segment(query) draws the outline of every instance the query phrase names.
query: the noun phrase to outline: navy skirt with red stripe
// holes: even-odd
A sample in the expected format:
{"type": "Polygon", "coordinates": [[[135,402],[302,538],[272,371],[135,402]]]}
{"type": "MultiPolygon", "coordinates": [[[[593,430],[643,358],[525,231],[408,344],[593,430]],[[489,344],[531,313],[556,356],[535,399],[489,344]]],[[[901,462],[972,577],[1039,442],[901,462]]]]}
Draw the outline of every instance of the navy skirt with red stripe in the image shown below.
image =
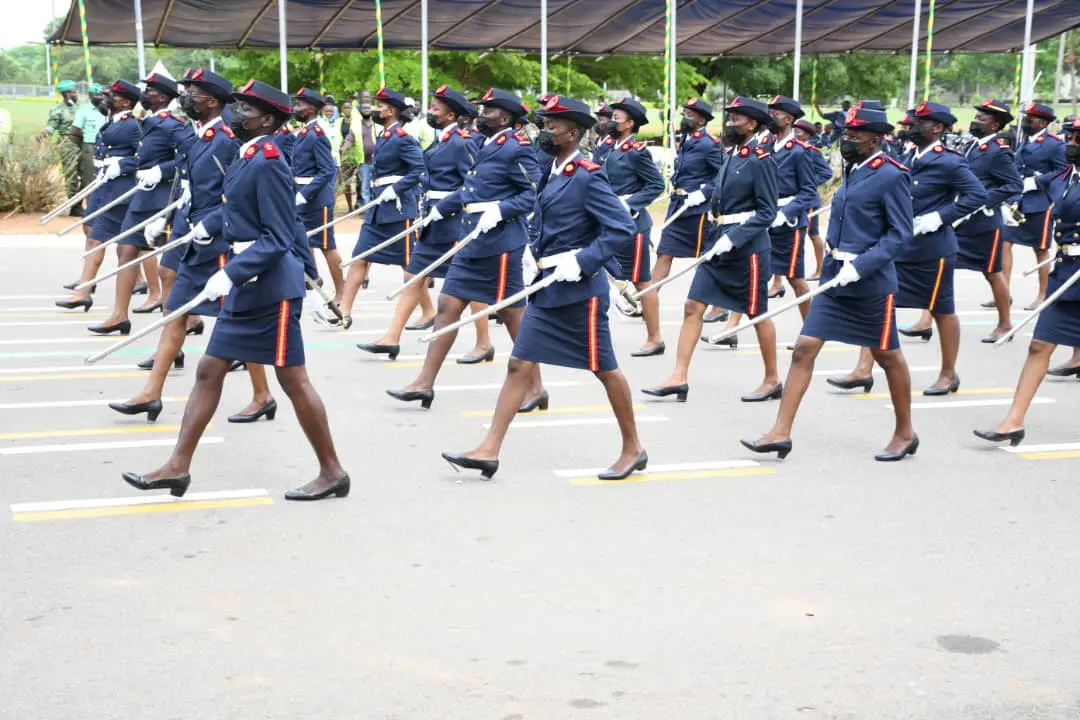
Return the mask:
{"type": "Polygon", "coordinates": [[[743,313],[752,318],[767,311],[770,253],[763,252],[744,256],[735,256],[731,253],[726,253],[700,265],[695,272],[688,295],[689,299],[731,311],[743,313]]]}
{"type": "Polygon", "coordinates": [[[1053,303],[1039,314],[1033,336],[1034,340],[1072,347],[1080,347],[1080,302],[1059,301],[1053,303]]]}
{"type": "Polygon", "coordinates": [[[592,297],[580,302],[558,307],[540,307],[530,303],[523,314],[522,322],[512,352],[512,357],[534,362],[599,372],[615,370],[618,366],[612,343],[608,319],[609,298],[605,295],[592,297]]]}
{"type": "MultiPolygon", "coordinates": [[[[158,212],[160,210],[148,210],[138,211],[130,210],[127,212],[121,225],[120,232],[123,232],[143,222],[158,212]]],[[[134,246],[142,250],[151,250],[150,246],[145,237],[143,230],[138,230],[115,244],[122,246],[134,246]]]]}
{"type": "Polygon", "coordinates": [[[710,225],[707,219],[707,212],[703,212],[699,215],[682,215],[664,230],[656,252],[658,256],[669,256],[677,258],[696,258],[710,246],[710,225]]]}
{"type": "Polygon", "coordinates": [[[936,314],[955,314],[954,283],[954,272],[956,261],[956,254],[940,258],[910,263],[895,262],[899,288],[896,300],[896,307],[924,309],[936,314]]]}
{"type": "MultiPolygon", "coordinates": [[[[404,221],[378,224],[365,222],[361,230],[359,238],[352,252],[352,258],[402,232],[416,222],[411,220],[404,221]]],[[[416,239],[415,233],[410,233],[400,240],[366,258],[367,261],[374,264],[395,265],[406,268],[411,257],[412,249],[416,239]]]]}
{"type": "Polygon", "coordinates": [[[894,350],[900,347],[895,318],[895,298],[893,294],[881,297],[863,297],[837,296],[835,290],[829,290],[815,298],[811,304],[809,312],[799,335],[864,347],[875,348],[881,350],[894,350]]]}
{"type": "MultiPolygon", "coordinates": [[[[220,269],[224,267],[227,261],[227,256],[223,254],[216,259],[196,265],[183,262],[179,263],[176,277],[164,305],[166,313],[172,311],[193,299],[203,290],[207,281],[220,269]]],[[[217,317],[221,312],[224,302],[224,298],[214,301],[205,301],[187,314],[200,316],[217,317]]]]}
{"type": "MultiPolygon", "coordinates": [[[[298,211],[306,230],[311,231],[328,223],[333,220],[333,207],[325,204],[312,203],[299,206],[298,211]]],[[[319,249],[327,251],[336,249],[336,241],[333,227],[322,229],[317,235],[307,237],[310,249],[319,249]]]]}
{"type": "Polygon", "coordinates": [[[959,249],[956,262],[956,269],[972,270],[985,273],[994,273],[1002,271],[1002,257],[1001,248],[1003,240],[1001,228],[997,228],[992,233],[975,235],[965,235],[960,232],[956,233],[959,249]]]}
{"type": "Polygon", "coordinates": [[[1020,226],[1012,228],[1008,240],[1015,244],[1041,249],[1048,249],[1051,238],[1053,209],[1052,207],[1043,212],[1026,214],[1020,226]]]}
{"type": "MultiPolygon", "coordinates": [[[[452,258],[440,293],[469,302],[480,302],[490,305],[499,302],[524,289],[523,270],[524,245],[515,250],[492,256],[463,258],[459,255],[452,258]]],[[[523,300],[512,307],[520,307],[526,302],[523,300]]]]}
{"type": "Polygon", "coordinates": [[[241,312],[234,312],[222,309],[214,325],[205,354],[221,359],[242,361],[278,367],[299,366],[305,363],[304,346],[300,322],[303,298],[297,298],[241,312]]]}
{"type": "Polygon", "coordinates": [[[800,279],[805,277],[804,244],[806,233],[806,228],[793,228],[786,226],[776,227],[769,230],[771,246],[771,274],[785,277],[791,279],[800,279]]]}
{"type": "Polygon", "coordinates": [[[620,272],[616,279],[637,283],[649,281],[651,277],[649,240],[647,233],[637,232],[630,243],[616,256],[620,267],[620,272]]]}

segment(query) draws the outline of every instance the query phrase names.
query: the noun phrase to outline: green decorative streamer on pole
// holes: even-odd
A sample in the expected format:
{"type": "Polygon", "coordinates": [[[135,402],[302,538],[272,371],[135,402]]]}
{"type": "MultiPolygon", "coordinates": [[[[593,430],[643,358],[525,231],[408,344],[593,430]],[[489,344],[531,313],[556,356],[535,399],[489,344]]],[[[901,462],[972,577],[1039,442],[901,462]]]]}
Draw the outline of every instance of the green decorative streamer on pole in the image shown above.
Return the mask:
{"type": "Polygon", "coordinates": [[[89,42],[86,18],[85,5],[84,0],[78,0],[82,43],[85,67],[86,78],[87,84],[92,83],[92,68],[90,56],[89,42]]]}
{"type": "Polygon", "coordinates": [[[818,103],[817,98],[818,63],[818,58],[815,57],[812,66],[811,102],[811,108],[816,108],[818,103]]]}
{"type": "Polygon", "coordinates": [[[932,58],[933,32],[936,0],[930,0],[928,12],[927,27],[926,55],[924,77],[924,95],[923,100],[928,102],[930,94],[932,58]]]}
{"type": "Polygon", "coordinates": [[[1021,51],[1017,56],[1014,79],[1015,87],[1015,93],[1013,107],[1019,109],[1021,90],[1021,79],[1023,54],[1021,51]]]}
{"type": "Polygon", "coordinates": [[[325,96],[324,69],[325,60],[324,51],[320,49],[317,54],[316,61],[317,59],[318,73],[319,93],[325,96]]]}
{"type": "Polygon", "coordinates": [[[60,45],[54,45],[52,49],[52,78],[54,95],[56,92],[56,87],[59,82],[58,71],[59,73],[59,57],[60,45]]]}
{"type": "Polygon", "coordinates": [[[566,95],[570,95],[571,91],[571,77],[572,61],[572,57],[568,52],[567,57],[566,75],[565,92],[566,95]]]}
{"type": "Polygon", "coordinates": [[[377,46],[379,77],[380,87],[386,87],[384,49],[382,16],[381,5],[381,0],[375,0],[375,12],[377,36],[377,46]]]}

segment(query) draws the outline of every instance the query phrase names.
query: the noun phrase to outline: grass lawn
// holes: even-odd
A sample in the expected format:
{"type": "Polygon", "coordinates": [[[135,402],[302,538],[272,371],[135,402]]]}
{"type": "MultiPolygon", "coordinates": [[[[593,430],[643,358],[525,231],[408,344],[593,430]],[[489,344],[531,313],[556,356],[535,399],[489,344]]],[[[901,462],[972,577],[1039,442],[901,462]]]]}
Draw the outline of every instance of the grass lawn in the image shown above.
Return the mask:
{"type": "Polygon", "coordinates": [[[0,99],[0,107],[10,112],[14,133],[22,133],[35,134],[44,128],[50,111],[58,102],[51,99],[0,99]]]}

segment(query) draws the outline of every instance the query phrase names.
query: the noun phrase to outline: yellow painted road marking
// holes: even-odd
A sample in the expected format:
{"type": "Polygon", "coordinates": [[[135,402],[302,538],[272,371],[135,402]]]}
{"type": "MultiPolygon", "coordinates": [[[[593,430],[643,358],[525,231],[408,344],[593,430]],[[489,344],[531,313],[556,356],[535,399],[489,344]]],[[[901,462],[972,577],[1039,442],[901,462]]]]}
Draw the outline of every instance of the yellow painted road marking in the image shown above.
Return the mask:
{"type": "Polygon", "coordinates": [[[583,477],[570,479],[571,484],[583,486],[604,485],[612,485],[647,482],[662,480],[706,479],[771,475],[778,473],[775,469],[767,467],[752,467],[748,468],[705,470],[658,473],[636,473],[623,480],[616,481],[604,480],[594,477],[583,477]]]}
{"type": "Polygon", "coordinates": [[[1073,459],[1080,458],[1080,450],[1069,450],[1067,451],[1028,452],[1022,452],[1018,453],[1021,458],[1029,460],[1043,460],[1066,459],[1073,459]]]}
{"type": "MultiPolygon", "coordinates": [[[[418,361],[392,361],[384,363],[384,366],[390,368],[415,368],[422,367],[424,363],[423,359],[418,361]]],[[[506,364],[506,358],[501,359],[497,357],[494,361],[481,363],[473,365],[460,365],[456,363],[447,362],[443,367],[444,370],[451,367],[473,367],[488,366],[506,364]]]]}
{"type": "Polygon", "coordinates": [[[13,522],[33,522],[55,520],[89,518],[124,515],[149,514],[169,512],[269,505],[273,503],[272,497],[256,497],[228,500],[214,500],[170,503],[136,506],[90,508],[45,512],[37,512],[17,513],[13,515],[13,522]]]}
{"type": "MultiPolygon", "coordinates": [[[[544,411],[537,410],[526,414],[530,416],[598,412],[610,410],[610,405],[573,406],[558,407],[544,411]]],[[[475,410],[473,411],[461,411],[462,417],[491,417],[495,413],[491,410],[475,410]]],[[[633,405],[634,409],[644,409],[646,406],[640,402],[633,405]]]]}
{"type": "MultiPolygon", "coordinates": [[[[956,393],[952,393],[953,396],[968,395],[1012,394],[1016,389],[1012,387],[990,387],[988,388],[961,388],[956,393]]],[[[884,393],[854,394],[849,396],[858,399],[886,399],[891,397],[891,393],[884,393]]],[[[924,397],[921,391],[912,392],[912,397],[924,397]]]]}
{"type": "Polygon", "coordinates": [[[0,376],[0,383],[71,380],[78,379],[105,379],[116,378],[149,377],[148,372],[124,371],[126,372],[98,373],[60,374],[38,375],[26,375],[0,376]]]}
{"type": "MultiPolygon", "coordinates": [[[[22,432],[0,434],[0,440],[21,440],[78,437],[102,435],[120,435],[171,432],[176,432],[180,430],[181,425],[142,425],[128,427],[96,428],[65,430],[22,432]]],[[[210,429],[211,425],[206,428],[210,429]]]]}

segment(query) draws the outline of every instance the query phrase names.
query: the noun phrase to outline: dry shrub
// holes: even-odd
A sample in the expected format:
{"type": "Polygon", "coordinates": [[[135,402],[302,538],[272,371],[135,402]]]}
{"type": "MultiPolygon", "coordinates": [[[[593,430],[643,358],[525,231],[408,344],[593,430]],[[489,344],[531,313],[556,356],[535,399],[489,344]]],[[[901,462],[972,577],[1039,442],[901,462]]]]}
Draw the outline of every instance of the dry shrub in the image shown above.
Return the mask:
{"type": "Polygon", "coordinates": [[[67,141],[56,139],[39,139],[31,135],[17,135],[12,142],[0,151],[0,211],[41,212],[54,207],[66,198],[66,189],[61,160],[60,143],[67,141]]]}

